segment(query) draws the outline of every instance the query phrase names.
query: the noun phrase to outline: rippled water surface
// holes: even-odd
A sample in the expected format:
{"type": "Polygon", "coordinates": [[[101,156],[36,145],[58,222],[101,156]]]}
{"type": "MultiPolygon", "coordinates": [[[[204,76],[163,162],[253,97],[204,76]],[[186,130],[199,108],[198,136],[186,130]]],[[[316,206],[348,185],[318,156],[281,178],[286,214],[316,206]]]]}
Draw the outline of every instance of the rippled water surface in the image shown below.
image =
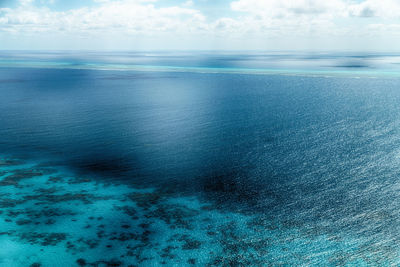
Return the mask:
{"type": "Polygon", "coordinates": [[[291,54],[139,53],[64,53],[1,52],[0,60],[0,266],[147,266],[344,266],[381,266],[400,264],[400,190],[400,56],[387,54],[291,54]]]}

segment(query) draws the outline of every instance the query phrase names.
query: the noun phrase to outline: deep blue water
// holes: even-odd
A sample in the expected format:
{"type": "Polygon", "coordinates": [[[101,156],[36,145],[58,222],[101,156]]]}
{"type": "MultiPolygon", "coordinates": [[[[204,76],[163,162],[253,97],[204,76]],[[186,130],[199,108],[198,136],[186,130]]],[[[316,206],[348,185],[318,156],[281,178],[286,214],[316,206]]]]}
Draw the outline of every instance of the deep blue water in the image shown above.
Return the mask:
{"type": "MultiPolygon", "coordinates": [[[[90,183],[112,186],[108,193],[117,194],[114,187],[127,186],[133,190],[155,190],[153,195],[134,200],[137,209],[143,208],[151,225],[157,225],[160,218],[168,227],[154,226],[144,242],[145,248],[123,258],[127,250],[125,245],[114,245],[113,256],[122,265],[215,265],[220,266],[261,265],[374,265],[399,264],[400,156],[400,83],[398,56],[366,54],[358,55],[342,54],[304,55],[282,54],[263,55],[207,54],[167,54],[117,53],[101,54],[29,53],[3,52],[0,57],[0,151],[4,158],[21,160],[33,171],[39,162],[75,177],[90,177],[90,183]],[[163,241],[154,234],[174,236],[171,229],[176,229],[185,220],[185,229],[203,245],[199,246],[192,240],[189,257],[185,253],[187,246],[173,257],[142,256],[167,248],[172,241],[163,241]],[[178,215],[164,207],[168,201],[183,203],[197,215],[190,216],[181,210],[178,215]],[[205,219],[199,216],[212,217],[207,226],[218,234],[206,236],[200,228],[186,226],[203,224],[205,219]],[[219,253],[212,256],[205,245],[208,241],[219,253]],[[174,214],[172,219],[164,214],[174,214]],[[207,204],[207,209],[198,207],[207,204]]],[[[3,183],[0,190],[4,211],[0,216],[13,214],[31,202],[20,202],[22,206],[8,205],[11,192],[18,195],[20,175],[16,181],[3,183]]],[[[63,252],[57,263],[67,266],[78,257],[65,247],[73,240],[71,231],[63,228],[69,238],[51,245],[63,252]]],[[[48,193],[75,192],[70,181],[57,184],[59,191],[44,191],[45,179],[33,183],[41,199],[48,193]]],[[[16,231],[36,233],[43,222],[34,220],[28,215],[32,223],[16,224],[16,231]]],[[[27,239],[14,233],[12,228],[0,237],[25,247],[27,239]]],[[[31,258],[18,263],[0,253],[5,266],[27,266],[31,258]]],[[[47,254],[31,248],[33,255],[47,267],[55,262],[46,262],[47,254]]],[[[93,262],[107,260],[89,252],[97,247],[78,252],[93,262]]],[[[4,163],[3,176],[20,174],[13,164],[4,163]]],[[[82,215],[96,201],[83,201],[82,215]]],[[[30,244],[37,248],[45,245],[37,238],[30,244]]],[[[40,175],[21,175],[30,179],[37,176],[50,178],[42,170],[40,175]]],[[[23,199],[33,199],[27,190],[23,199]]],[[[85,184],[88,192],[95,189],[85,184]]],[[[175,236],[176,242],[186,240],[175,236]]],[[[96,240],[111,239],[97,236],[96,240]]],[[[110,199],[123,202],[127,199],[110,199]]]]}

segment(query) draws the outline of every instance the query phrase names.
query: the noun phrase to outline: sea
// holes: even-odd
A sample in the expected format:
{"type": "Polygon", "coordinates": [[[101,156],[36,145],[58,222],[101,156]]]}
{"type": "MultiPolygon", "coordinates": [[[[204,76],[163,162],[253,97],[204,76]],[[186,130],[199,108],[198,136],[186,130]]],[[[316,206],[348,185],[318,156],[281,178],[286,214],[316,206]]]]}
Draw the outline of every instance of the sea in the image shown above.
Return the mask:
{"type": "Polygon", "coordinates": [[[140,266],[400,266],[400,54],[379,52],[203,51],[118,51],[0,51],[0,267],[140,266]]]}

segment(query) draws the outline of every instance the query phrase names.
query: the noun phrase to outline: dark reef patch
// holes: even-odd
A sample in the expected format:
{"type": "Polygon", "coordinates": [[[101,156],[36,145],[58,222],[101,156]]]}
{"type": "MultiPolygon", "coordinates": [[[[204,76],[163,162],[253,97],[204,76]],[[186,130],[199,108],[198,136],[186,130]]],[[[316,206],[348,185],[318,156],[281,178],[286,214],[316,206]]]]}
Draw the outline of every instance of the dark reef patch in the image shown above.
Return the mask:
{"type": "Polygon", "coordinates": [[[21,225],[32,224],[32,221],[27,219],[20,219],[16,221],[17,226],[18,225],[21,225]]]}
{"type": "Polygon", "coordinates": [[[190,250],[199,249],[202,243],[200,241],[193,239],[194,238],[188,235],[183,235],[177,240],[185,243],[182,245],[182,249],[185,250],[190,250]]]}
{"type": "Polygon", "coordinates": [[[65,233],[40,233],[30,232],[28,233],[22,233],[18,236],[21,240],[31,244],[34,245],[34,244],[38,244],[42,246],[54,246],[63,241],[67,239],[67,234],[65,233]]]}
{"type": "Polygon", "coordinates": [[[21,165],[25,162],[15,159],[0,159],[0,167],[7,167],[21,165]]]}
{"type": "Polygon", "coordinates": [[[25,179],[29,179],[34,177],[46,175],[51,174],[56,172],[56,170],[52,169],[47,169],[42,168],[40,169],[20,169],[13,171],[13,173],[7,176],[0,181],[0,186],[11,186],[20,187],[19,182],[25,179]]]}
{"type": "Polygon", "coordinates": [[[80,258],[76,260],[77,265],[80,266],[84,266],[97,267],[101,266],[110,267],[116,267],[123,266],[124,263],[121,261],[117,259],[105,260],[101,260],[93,262],[89,262],[86,260],[82,258],[80,258]]]}
{"type": "Polygon", "coordinates": [[[0,201],[0,208],[11,208],[16,206],[25,202],[24,200],[15,199],[7,198],[1,198],[0,201]]]}
{"type": "Polygon", "coordinates": [[[276,178],[272,176],[268,179],[271,180],[267,188],[265,185],[261,185],[260,182],[250,177],[238,170],[228,173],[220,173],[216,172],[204,177],[199,178],[201,190],[205,195],[207,200],[214,203],[214,207],[221,211],[225,211],[230,210],[236,212],[244,212],[247,210],[252,210],[260,204],[260,199],[264,203],[275,203],[280,200],[281,197],[279,192],[274,189],[274,181],[276,178]]]}
{"type": "Polygon", "coordinates": [[[61,202],[78,201],[83,203],[84,204],[92,204],[94,201],[99,200],[108,200],[113,198],[114,197],[99,196],[93,195],[95,194],[83,193],[66,193],[61,195],[51,194],[46,194],[42,193],[42,194],[24,196],[25,201],[26,200],[34,200],[41,201],[41,204],[52,204],[61,202]]]}
{"type": "Polygon", "coordinates": [[[162,249],[160,255],[163,258],[174,259],[177,255],[172,253],[172,251],[173,251],[179,248],[176,246],[170,246],[172,245],[168,246],[162,249]]]}
{"type": "Polygon", "coordinates": [[[121,211],[125,214],[129,216],[132,220],[136,220],[139,219],[137,211],[134,207],[128,206],[114,206],[114,209],[120,211],[121,211]]]}
{"type": "Polygon", "coordinates": [[[175,204],[174,205],[170,204],[160,204],[156,206],[154,211],[149,212],[146,216],[152,218],[157,218],[163,221],[167,224],[173,229],[175,228],[179,228],[192,229],[193,220],[195,216],[199,215],[199,211],[189,208],[183,205],[175,204]]]}
{"type": "Polygon", "coordinates": [[[128,195],[128,198],[134,202],[135,202],[137,206],[141,208],[148,209],[151,207],[152,207],[160,202],[163,196],[159,193],[157,192],[153,192],[151,193],[132,193],[128,195]]]}
{"type": "Polygon", "coordinates": [[[79,258],[81,259],[77,259],[76,262],[79,266],[86,266],[87,263],[85,259],[79,258]]]}

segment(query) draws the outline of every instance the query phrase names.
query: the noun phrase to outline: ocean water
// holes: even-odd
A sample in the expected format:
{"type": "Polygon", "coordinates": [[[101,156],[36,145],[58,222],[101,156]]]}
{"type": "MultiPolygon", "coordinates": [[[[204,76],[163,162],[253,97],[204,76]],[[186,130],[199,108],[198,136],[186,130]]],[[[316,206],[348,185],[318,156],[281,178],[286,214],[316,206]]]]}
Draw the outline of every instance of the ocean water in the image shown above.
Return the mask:
{"type": "Polygon", "coordinates": [[[296,53],[135,52],[9,52],[0,52],[0,266],[395,266],[400,265],[400,54],[296,53]]]}

